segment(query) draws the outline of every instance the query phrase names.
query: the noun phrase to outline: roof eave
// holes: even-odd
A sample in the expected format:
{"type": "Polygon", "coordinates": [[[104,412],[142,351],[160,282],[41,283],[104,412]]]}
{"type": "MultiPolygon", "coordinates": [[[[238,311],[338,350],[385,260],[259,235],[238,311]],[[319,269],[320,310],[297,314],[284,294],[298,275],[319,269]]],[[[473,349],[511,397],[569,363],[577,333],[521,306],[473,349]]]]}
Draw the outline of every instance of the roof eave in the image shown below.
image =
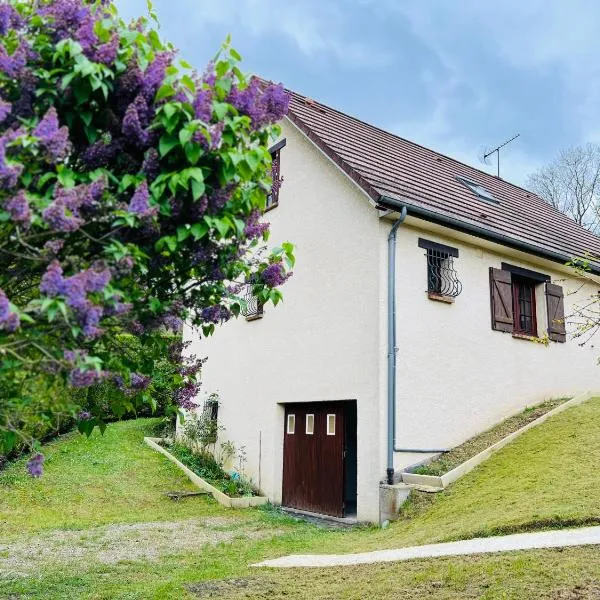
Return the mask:
{"type": "MultiPolygon", "coordinates": [[[[383,195],[379,195],[377,204],[384,208],[392,210],[401,210],[402,206],[407,208],[408,214],[430,222],[446,226],[458,231],[472,235],[479,238],[498,243],[502,245],[565,265],[575,257],[541,247],[487,228],[435,211],[414,204],[408,199],[398,199],[383,195]]],[[[590,269],[593,274],[600,275],[600,264],[590,262],[590,269]]]]}

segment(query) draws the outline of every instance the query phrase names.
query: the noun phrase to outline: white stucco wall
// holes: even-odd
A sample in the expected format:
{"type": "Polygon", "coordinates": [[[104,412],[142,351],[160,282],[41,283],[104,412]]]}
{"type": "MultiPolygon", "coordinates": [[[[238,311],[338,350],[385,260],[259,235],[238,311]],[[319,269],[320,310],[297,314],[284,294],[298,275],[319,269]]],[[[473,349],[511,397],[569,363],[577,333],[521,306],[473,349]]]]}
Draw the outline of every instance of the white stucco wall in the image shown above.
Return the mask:
{"type": "Polygon", "coordinates": [[[283,439],[283,403],[298,402],[353,400],[357,402],[358,487],[357,510],[359,519],[378,521],[378,484],[381,468],[377,447],[380,437],[380,391],[378,379],[379,310],[380,290],[378,233],[381,227],[377,213],[352,183],[330,163],[290,124],[286,123],[283,131],[288,143],[281,153],[281,171],[284,178],[279,206],[266,215],[272,225],[270,244],[288,240],[296,244],[297,263],[292,277],[283,288],[286,300],[275,308],[268,306],[262,319],[248,323],[242,318],[219,328],[211,339],[201,340],[192,332],[186,330],[186,336],[194,340],[192,352],[209,357],[203,372],[203,389],[207,392],[218,391],[221,397],[219,421],[226,429],[222,437],[247,447],[247,473],[258,483],[260,454],[260,486],[277,503],[281,498],[283,439]]]}
{"type": "MultiPolygon", "coordinates": [[[[600,390],[600,337],[583,347],[569,336],[565,344],[551,342],[548,346],[513,338],[511,334],[491,330],[489,267],[499,268],[505,262],[549,275],[553,282],[563,286],[565,295],[565,314],[570,315],[573,305],[583,303],[599,287],[587,285],[582,288],[570,271],[561,265],[461,234],[452,235],[452,231],[414,219],[409,219],[397,232],[397,330],[398,342],[397,407],[397,445],[410,448],[445,448],[454,446],[528,405],[590,389],[600,390]],[[427,299],[426,251],[418,247],[418,237],[459,248],[459,256],[453,262],[464,288],[453,305],[427,299]]],[[[542,335],[548,327],[543,286],[539,286],[537,298],[538,335],[542,335]]],[[[398,454],[395,461],[398,467],[414,463],[418,456],[398,454]]],[[[386,244],[383,235],[380,244],[386,244]]]]}
{"type": "MultiPolygon", "coordinates": [[[[209,358],[203,371],[204,393],[220,392],[219,423],[226,428],[221,437],[247,449],[246,472],[275,503],[281,500],[284,403],[353,400],[357,401],[358,490],[357,507],[360,520],[378,521],[378,481],[386,475],[387,237],[391,221],[381,218],[362,192],[309,142],[293,125],[286,121],[283,128],[288,145],[281,151],[281,170],[285,180],[280,193],[280,205],[266,215],[272,226],[271,244],[289,240],[296,244],[297,263],[294,276],[284,287],[285,300],[279,307],[266,307],[264,318],[249,323],[243,318],[220,327],[212,338],[203,341],[189,329],[184,334],[193,341],[192,352],[209,358]]],[[[409,217],[398,232],[397,271],[398,348],[397,403],[397,445],[412,448],[450,448],[524,407],[549,398],[600,388],[600,345],[596,341],[581,349],[571,338],[564,344],[551,343],[548,347],[490,329],[489,267],[505,262],[545,273],[564,288],[567,315],[571,306],[589,296],[590,288],[568,294],[579,286],[562,266],[409,217]],[[452,306],[427,299],[425,251],[417,246],[420,237],[457,247],[461,256],[454,263],[465,289],[452,306]]],[[[398,453],[394,459],[397,468],[414,464],[427,455],[398,453]]],[[[545,331],[545,301],[538,303],[539,333],[545,331]]]]}

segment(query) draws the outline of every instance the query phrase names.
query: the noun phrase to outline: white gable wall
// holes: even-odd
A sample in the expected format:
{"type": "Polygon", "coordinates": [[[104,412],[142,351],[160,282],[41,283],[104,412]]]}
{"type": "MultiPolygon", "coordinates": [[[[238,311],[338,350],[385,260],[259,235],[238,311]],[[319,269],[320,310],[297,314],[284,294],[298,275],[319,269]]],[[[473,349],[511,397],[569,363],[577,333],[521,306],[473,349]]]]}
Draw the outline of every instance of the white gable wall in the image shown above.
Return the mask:
{"type": "Polygon", "coordinates": [[[276,502],[281,500],[283,441],[283,403],[298,402],[356,400],[358,424],[358,518],[378,521],[378,482],[381,475],[378,446],[380,437],[379,340],[379,307],[386,290],[380,290],[380,249],[377,243],[381,226],[377,213],[353,183],[322,156],[309,141],[286,121],[283,130],[288,144],[281,150],[281,170],[284,180],[280,193],[280,205],[265,216],[272,223],[270,245],[289,240],[296,244],[297,263],[293,276],[283,288],[285,299],[278,307],[266,306],[263,319],[248,322],[243,317],[219,328],[211,339],[199,340],[196,334],[186,330],[186,337],[194,341],[192,352],[209,358],[203,370],[203,388],[206,393],[218,391],[222,402],[219,411],[219,423],[226,428],[221,437],[246,447],[248,473],[260,487],[276,502]]]}
{"type": "MultiPolygon", "coordinates": [[[[571,272],[559,264],[540,259],[415,219],[410,219],[398,229],[397,251],[397,445],[407,448],[448,448],[456,445],[531,404],[592,389],[600,391],[600,336],[583,347],[568,336],[567,343],[550,342],[547,346],[527,340],[513,338],[511,334],[492,330],[489,282],[489,267],[501,268],[501,263],[505,262],[549,275],[553,281],[565,289],[565,314],[570,315],[574,304],[583,304],[598,287],[589,285],[581,289],[581,282],[574,280],[571,272]],[[454,265],[464,290],[453,305],[427,299],[427,275],[425,250],[418,247],[418,237],[459,248],[459,257],[454,259],[454,265]]],[[[538,335],[542,335],[547,329],[546,301],[540,285],[537,299],[538,335]]],[[[396,461],[399,467],[414,463],[418,456],[397,454],[396,461]]]]}

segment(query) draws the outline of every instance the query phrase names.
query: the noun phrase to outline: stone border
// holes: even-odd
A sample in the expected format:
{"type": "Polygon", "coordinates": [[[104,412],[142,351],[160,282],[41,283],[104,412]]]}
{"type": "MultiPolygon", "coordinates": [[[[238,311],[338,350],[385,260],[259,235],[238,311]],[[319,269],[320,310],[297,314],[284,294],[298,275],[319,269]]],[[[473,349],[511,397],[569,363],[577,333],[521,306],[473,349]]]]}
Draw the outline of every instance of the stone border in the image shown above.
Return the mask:
{"type": "Polygon", "coordinates": [[[585,392],[567,401],[516,431],[497,442],[448,472],[441,476],[423,475],[406,472],[401,473],[401,480],[406,484],[420,488],[424,491],[433,492],[441,491],[460,478],[465,475],[487,459],[496,452],[530,429],[541,424],[550,417],[560,413],[569,408],[583,403],[594,397],[600,396],[600,392],[585,392]]]}
{"type": "Polygon", "coordinates": [[[252,496],[236,498],[229,497],[188,468],[158,443],[164,439],[161,438],[144,437],[144,442],[150,447],[164,455],[172,462],[178,466],[197,487],[211,494],[221,505],[231,508],[247,508],[267,504],[268,498],[264,496],[252,496]]]}

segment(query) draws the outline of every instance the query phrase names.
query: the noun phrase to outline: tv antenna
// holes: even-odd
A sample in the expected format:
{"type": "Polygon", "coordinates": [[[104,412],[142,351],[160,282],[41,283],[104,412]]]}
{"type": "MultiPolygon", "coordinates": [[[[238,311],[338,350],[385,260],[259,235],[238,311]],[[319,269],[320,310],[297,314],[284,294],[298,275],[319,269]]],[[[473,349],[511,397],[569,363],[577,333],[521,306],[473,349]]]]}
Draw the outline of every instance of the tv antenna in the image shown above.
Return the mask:
{"type": "Polygon", "coordinates": [[[482,154],[482,162],[489,165],[489,157],[495,153],[496,153],[497,157],[497,177],[500,178],[500,149],[507,145],[519,137],[521,133],[517,133],[517,134],[508,140],[496,147],[492,149],[484,148],[482,154]]]}

